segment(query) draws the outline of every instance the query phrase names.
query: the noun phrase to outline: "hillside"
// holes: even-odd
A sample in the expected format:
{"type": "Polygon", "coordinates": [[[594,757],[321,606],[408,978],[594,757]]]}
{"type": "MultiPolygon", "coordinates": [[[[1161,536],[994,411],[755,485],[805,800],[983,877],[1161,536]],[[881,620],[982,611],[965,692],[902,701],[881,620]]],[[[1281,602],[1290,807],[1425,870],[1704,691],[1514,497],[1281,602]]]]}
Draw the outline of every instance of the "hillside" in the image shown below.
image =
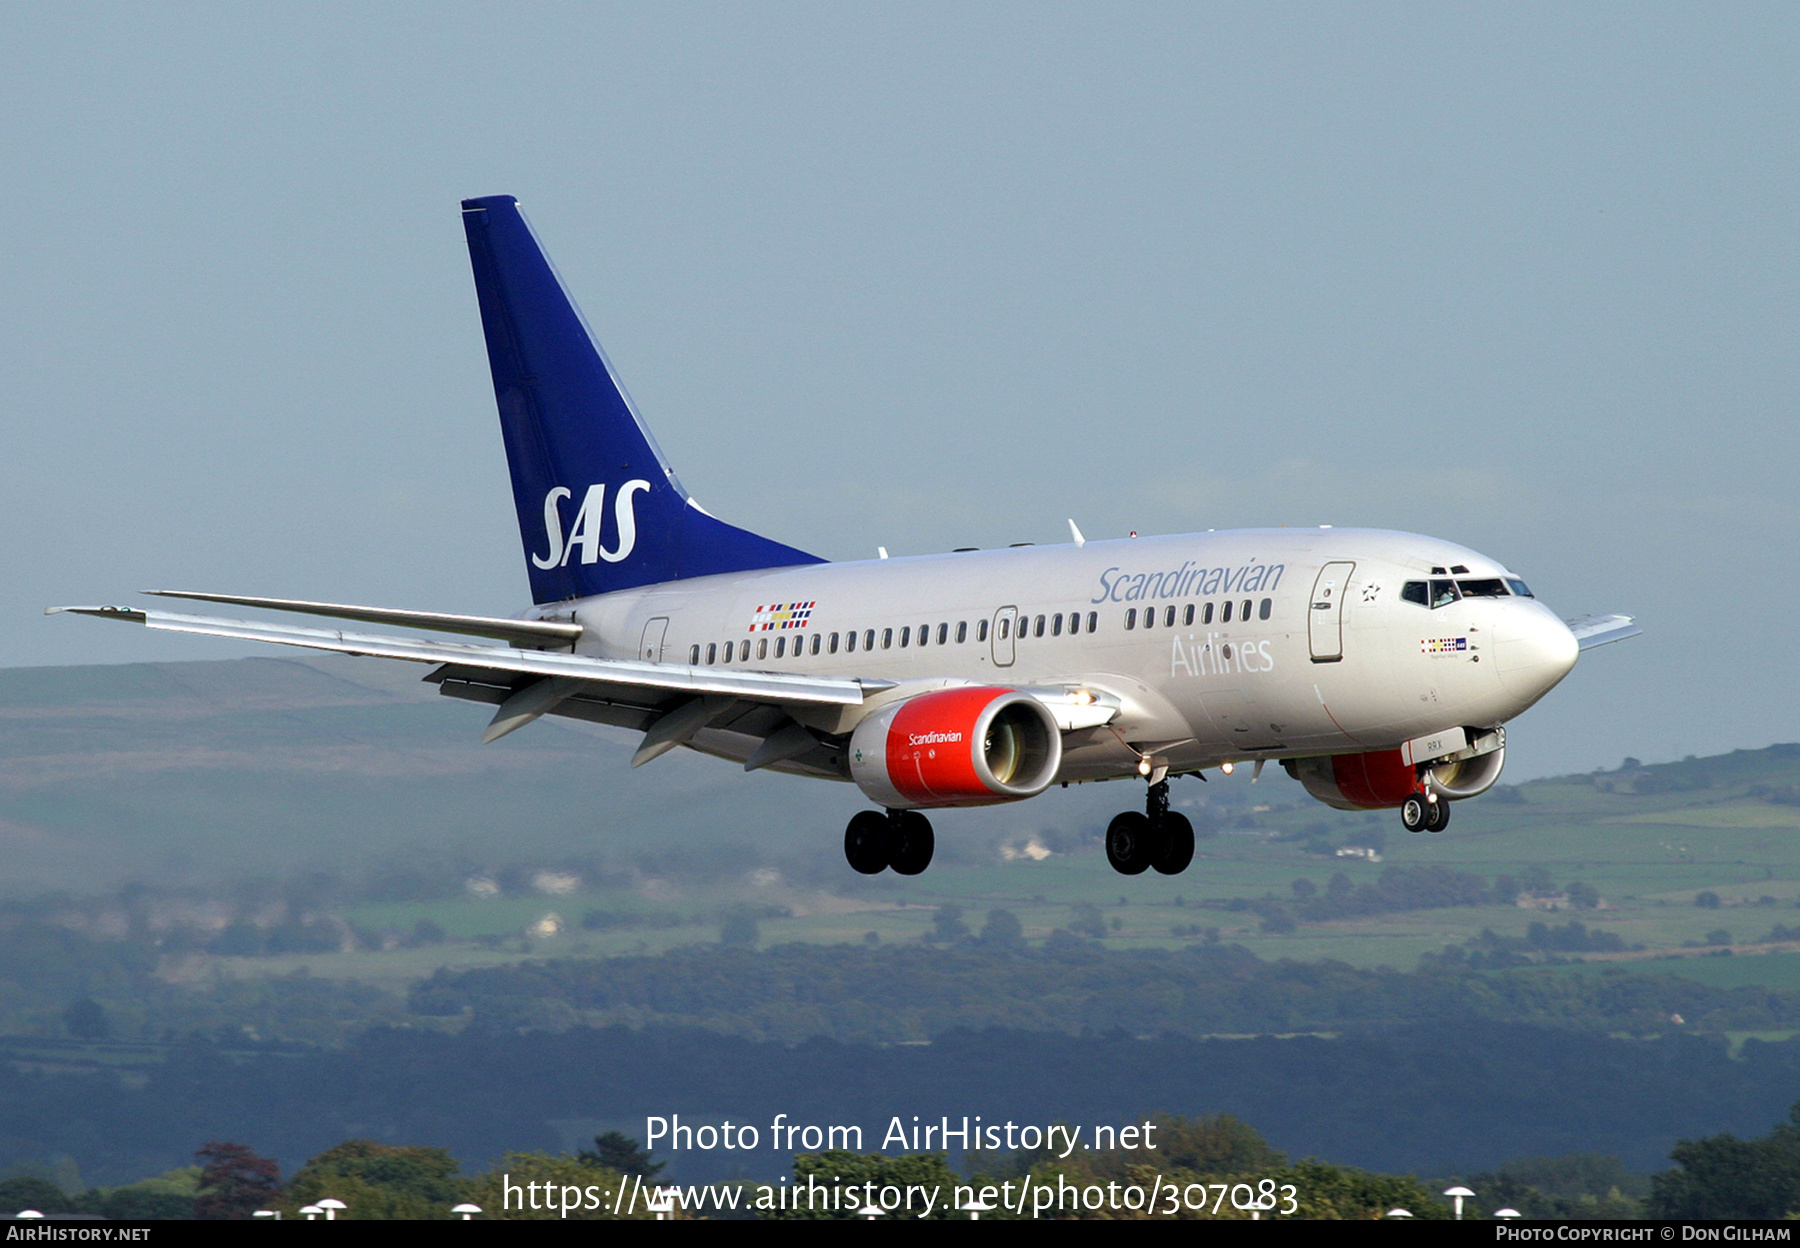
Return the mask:
{"type": "Polygon", "coordinates": [[[1116,949],[1235,941],[1261,956],[1408,968],[1454,944],[1481,960],[1605,962],[1629,969],[1673,970],[1719,984],[1800,985],[1800,878],[1800,747],[1790,746],[1518,784],[1459,805],[1448,833],[1408,836],[1389,812],[1345,815],[1314,803],[1280,772],[1178,781],[1173,796],[1202,832],[1198,858],[1185,876],[1120,878],[1106,868],[1097,837],[1111,813],[1139,800],[1136,784],[1078,786],[1014,806],[939,815],[939,862],[921,878],[854,877],[837,849],[844,818],[864,803],[852,787],[797,781],[679,752],[634,772],[624,734],[550,719],[482,748],[480,710],[436,697],[411,668],[327,657],[0,671],[0,843],[9,861],[3,890],[18,900],[60,890],[76,898],[74,923],[103,927],[107,899],[127,884],[227,899],[208,924],[287,922],[237,900],[247,885],[311,879],[309,904],[364,932],[408,933],[426,921],[446,939],[431,948],[364,948],[222,959],[232,973],[285,973],[297,966],[400,986],[442,964],[475,965],[537,953],[635,954],[714,940],[729,914],[749,915],[758,942],[908,940],[937,929],[940,906],[963,908],[949,924],[979,930],[991,909],[1006,909],[1032,943],[1060,928],[1088,931],[1116,949]],[[1339,855],[1347,847],[1378,850],[1380,861],[1339,855]]]}

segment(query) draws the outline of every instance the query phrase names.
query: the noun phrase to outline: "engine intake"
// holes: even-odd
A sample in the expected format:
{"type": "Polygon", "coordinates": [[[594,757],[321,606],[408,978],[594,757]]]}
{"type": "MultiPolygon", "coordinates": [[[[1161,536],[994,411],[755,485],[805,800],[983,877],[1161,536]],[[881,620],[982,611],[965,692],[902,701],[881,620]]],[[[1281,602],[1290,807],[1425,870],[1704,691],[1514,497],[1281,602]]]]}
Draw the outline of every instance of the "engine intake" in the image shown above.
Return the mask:
{"type": "Polygon", "coordinates": [[[1475,756],[1436,764],[1430,769],[1432,786],[1447,797],[1457,800],[1474,797],[1486,792],[1498,781],[1504,764],[1505,751],[1503,746],[1475,756]]]}
{"type": "Polygon", "coordinates": [[[1031,696],[1006,688],[975,686],[933,691],[881,708],[856,726],[850,742],[850,774],[861,790],[874,801],[894,809],[992,804],[1035,796],[1049,786],[1061,763],[1061,734],[1048,708],[1031,696]]]}

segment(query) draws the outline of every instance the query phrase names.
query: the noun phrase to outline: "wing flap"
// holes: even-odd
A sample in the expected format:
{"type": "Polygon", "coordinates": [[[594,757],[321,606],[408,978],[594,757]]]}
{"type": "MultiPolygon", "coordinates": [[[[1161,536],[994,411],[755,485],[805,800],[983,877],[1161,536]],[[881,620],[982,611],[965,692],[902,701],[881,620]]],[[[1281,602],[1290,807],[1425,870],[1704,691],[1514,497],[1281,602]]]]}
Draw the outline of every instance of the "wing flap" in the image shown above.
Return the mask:
{"type": "Polygon", "coordinates": [[[610,686],[698,694],[722,694],[754,701],[826,705],[860,705],[866,693],[891,686],[890,682],[695,667],[628,660],[607,660],[561,652],[509,649],[465,643],[423,640],[107,606],[51,608],[48,613],[66,612],[141,624],[151,629],[294,646],[340,653],[546,677],[563,677],[610,686]]]}

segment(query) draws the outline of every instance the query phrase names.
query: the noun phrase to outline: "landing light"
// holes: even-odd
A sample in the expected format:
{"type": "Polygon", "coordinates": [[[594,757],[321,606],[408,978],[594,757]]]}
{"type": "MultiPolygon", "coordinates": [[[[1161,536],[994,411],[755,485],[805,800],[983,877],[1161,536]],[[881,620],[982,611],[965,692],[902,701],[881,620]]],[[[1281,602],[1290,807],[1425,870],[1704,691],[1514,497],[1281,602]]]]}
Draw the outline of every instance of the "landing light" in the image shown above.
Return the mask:
{"type": "Polygon", "coordinates": [[[1233,773],[1235,764],[1229,761],[1221,764],[1221,769],[1222,773],[1228,775],[1233,773]]]}
{"type": "Polygon", "coordinates": [[[1152,770],[1152,765],[1148,758],[1141,758],[1137,768],[1139,775],[1148,777],[1152,770]]]}

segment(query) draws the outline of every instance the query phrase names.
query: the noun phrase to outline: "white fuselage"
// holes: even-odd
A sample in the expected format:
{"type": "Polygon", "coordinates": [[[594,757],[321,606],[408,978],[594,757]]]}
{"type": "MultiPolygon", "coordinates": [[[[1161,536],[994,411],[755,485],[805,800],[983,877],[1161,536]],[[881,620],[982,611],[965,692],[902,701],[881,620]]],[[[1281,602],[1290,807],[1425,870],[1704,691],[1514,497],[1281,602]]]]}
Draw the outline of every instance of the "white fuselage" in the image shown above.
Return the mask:
{"type": "MultiPolygon", "coordinates": [[[[1149,752],[1175,772],[1233,761],[1380,750],[1450,727],[1498,727],[1535,703],[1574,666],[1577,642],[1558,616],[1528,595],[1462,597],[1436,608],[1401,597],[1406,582],[1513,580],[1498,562],[1446,541],[1391,531],[1283,527],[814,565],[678,581],[539,608],[540,618],[573,619],[584,627],[578,652],[597,657],[875,679],[896,685],[853,708],[799,708],[794,716],[817,730],[842,733],[891,699],[953,684],[1088,690],[1119,710],[1112,723],[1065,737],[1059,782],[1132,775],[1149,752]]],[[[757,741],[710,728],[690,742],[696,749],[742,760],[757,741]]]]}

